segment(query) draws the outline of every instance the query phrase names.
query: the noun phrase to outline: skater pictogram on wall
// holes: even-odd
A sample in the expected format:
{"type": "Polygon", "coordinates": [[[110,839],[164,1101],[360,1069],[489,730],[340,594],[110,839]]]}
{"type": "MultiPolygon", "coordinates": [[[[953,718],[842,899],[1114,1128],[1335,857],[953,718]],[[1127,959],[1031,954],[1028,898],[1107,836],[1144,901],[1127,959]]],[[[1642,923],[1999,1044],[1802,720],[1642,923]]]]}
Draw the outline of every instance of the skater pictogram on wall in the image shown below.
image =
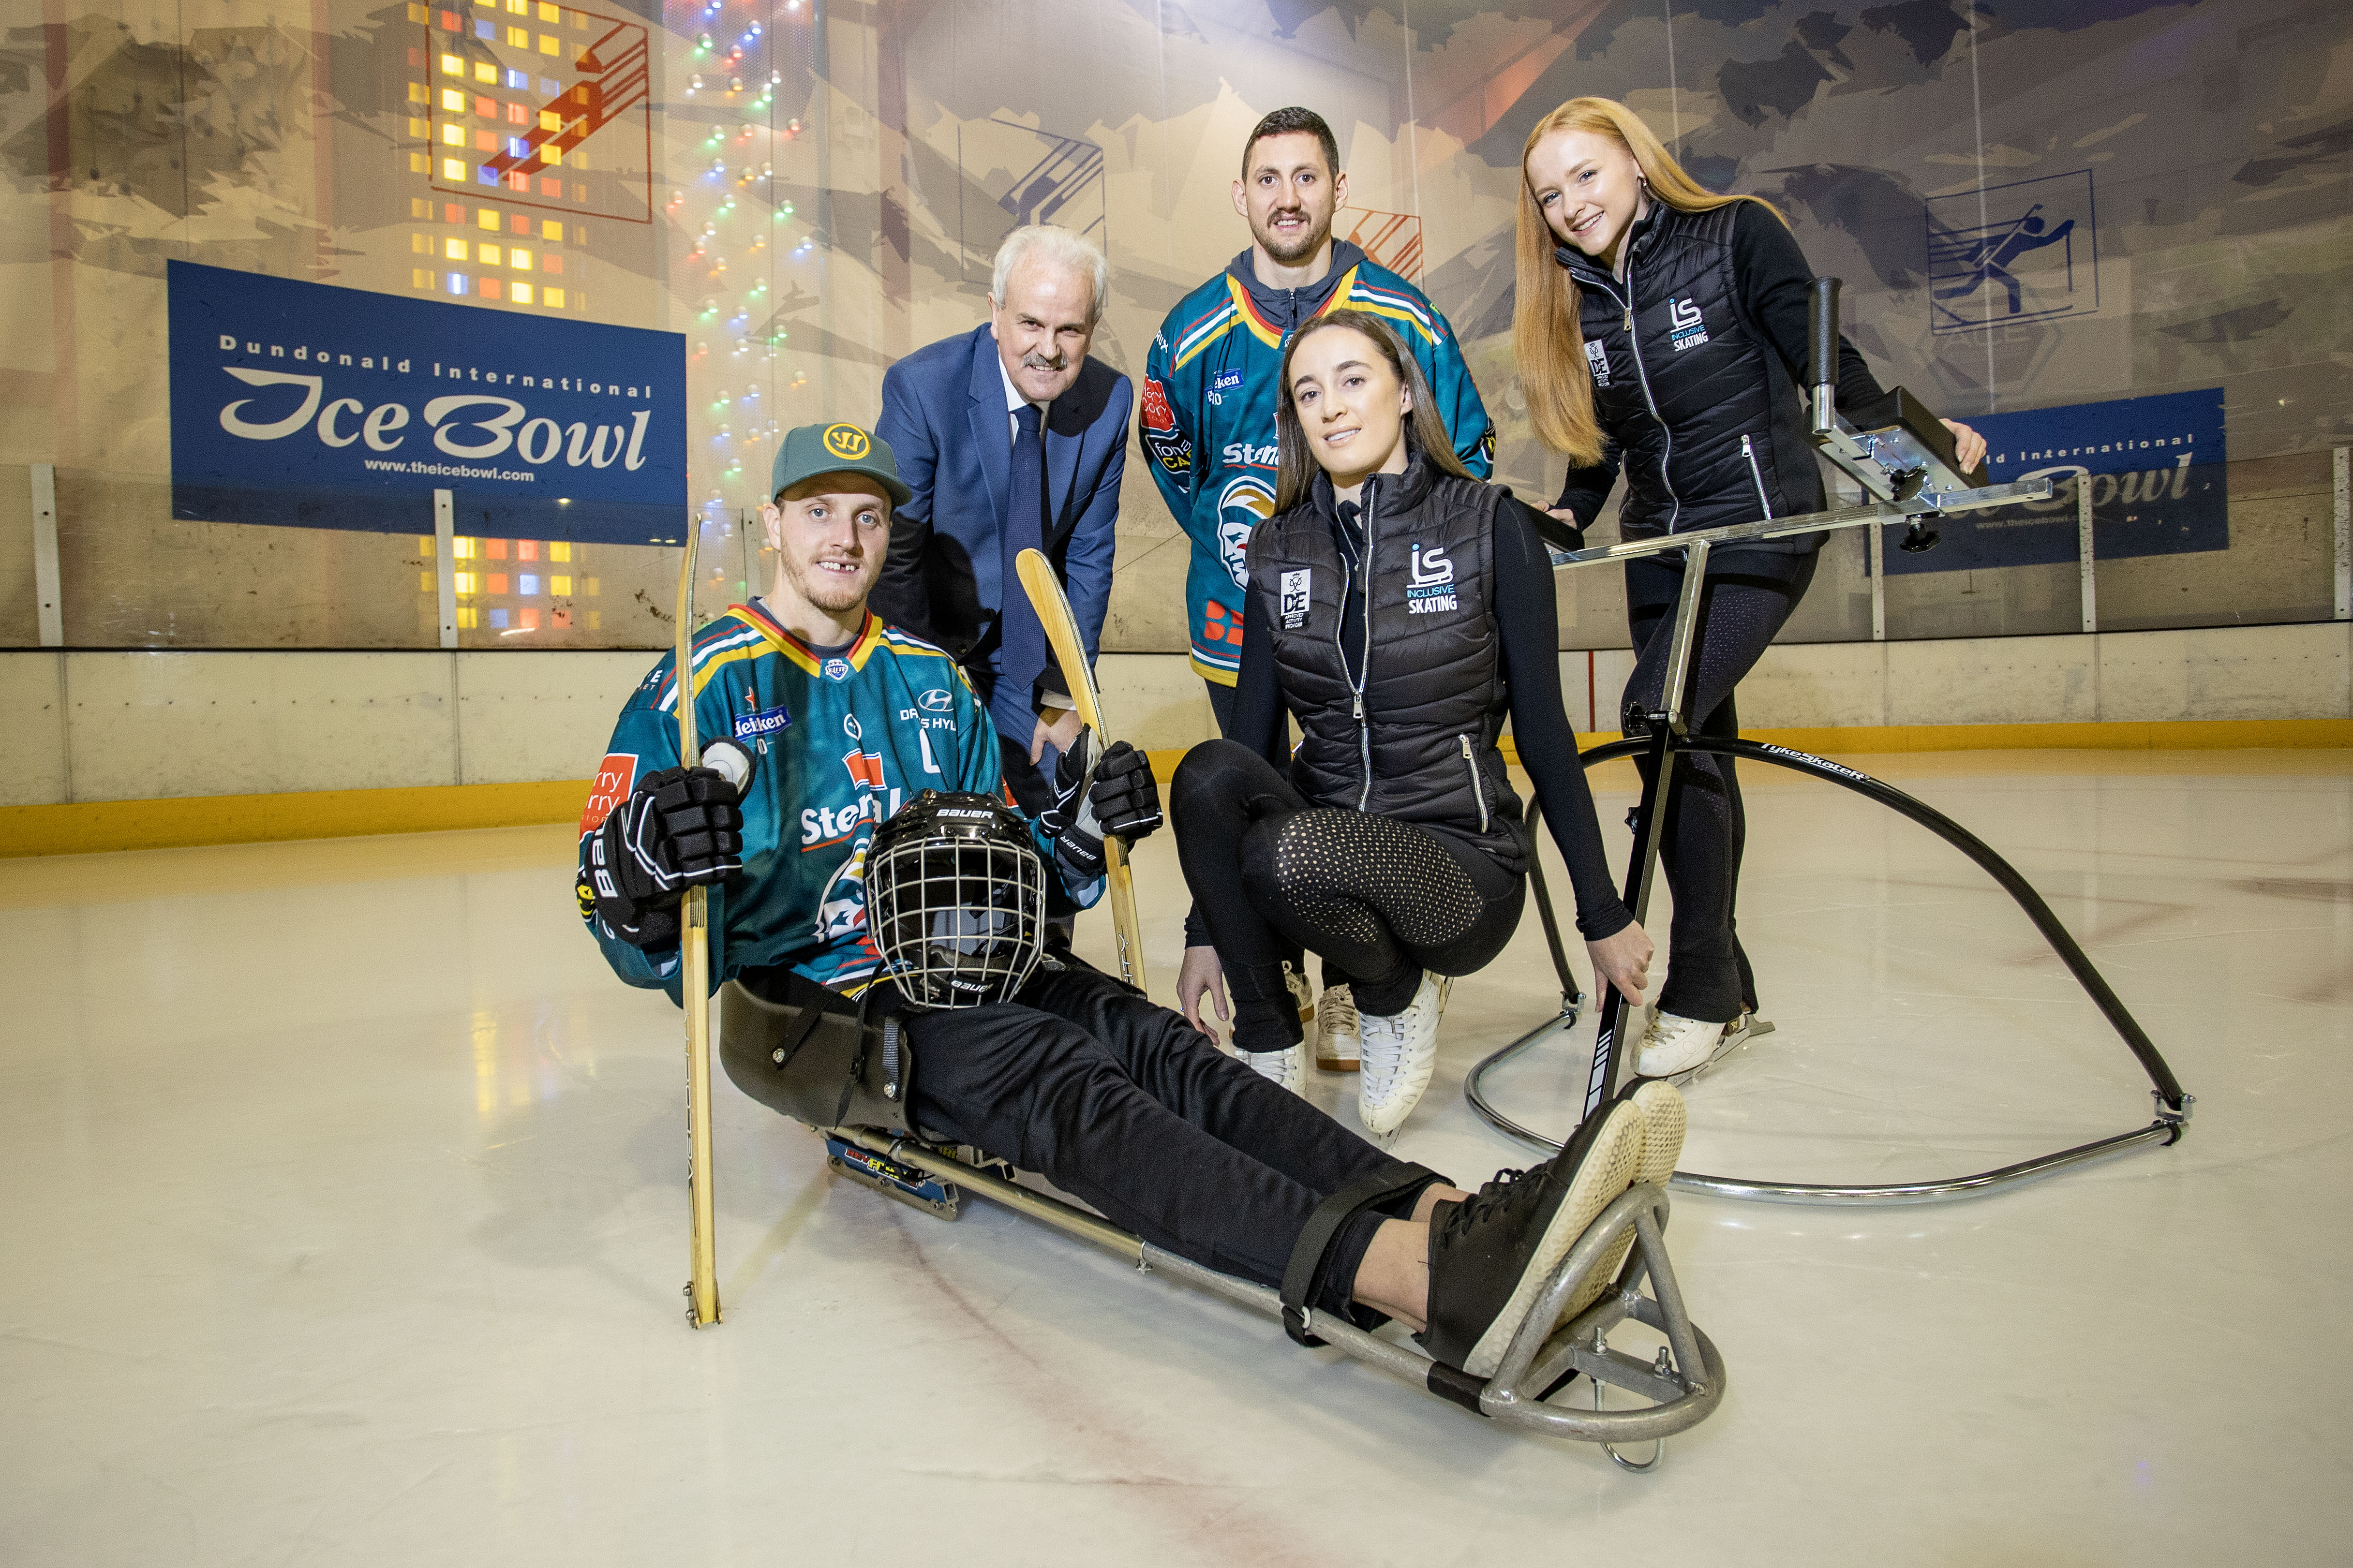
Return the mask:
{"type": "Polygon", "coordinates": [[[2095,311],[2098,305],[2094,204],[2091,172],[2086,170],[1934,197],[1926,207],[1929,296],[1933,331],[1946,332],[2095,311]]]}

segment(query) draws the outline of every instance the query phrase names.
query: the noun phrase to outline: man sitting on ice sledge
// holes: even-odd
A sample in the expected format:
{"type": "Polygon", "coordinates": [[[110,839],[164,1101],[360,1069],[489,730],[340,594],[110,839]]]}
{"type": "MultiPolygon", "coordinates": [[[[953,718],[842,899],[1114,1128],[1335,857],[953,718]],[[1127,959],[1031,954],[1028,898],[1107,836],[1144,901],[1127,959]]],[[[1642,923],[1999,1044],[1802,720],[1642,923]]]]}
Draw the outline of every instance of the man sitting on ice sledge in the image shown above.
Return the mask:
{"type": "MultiPolygon", "coordinates": [[[[623,708],[581,836],[580,910],[613,968],[628,984],[678,991],[680,899],[688,885],[709,884],[714,974],[773,1001],[860,1020],[896,1016],[913,1061],[904,1095],[909,1124],[1002,1157],[1078,1196],[1150,1244],[1226,1273],[1288,1289],[1299,1303],[1370,1325],[1392,1316],[1416,1330],[1435,1359],[1477,1378],[1491,1376],[1547,1276],[1600,1210],[1636,1178],[1663,1180],[1681,1147],[1682,1102],[1662,1083],[1599,1118],[1552,1162],[1494,1178],[1474,1195],[1379,1150],[1220,1050],[1183,1019],[1063,952],[1000,970],[995,984],[964,993],[894,977],[870,922],[907,921],[974,952],[1007,936],[1032,944],[1040,910],[981,890],[968,910],[906,906],[965,852],[1083,908],[1103,891],[1105,834],[1134,841],[1160,826],[1158,788],[1141,752],[1081,742],[1058,765],[1055,805],[1034,822],[1001,805],[998,743],[987,711],[947,654],[881,625],[865,601],[887,552],[893,501],[906,499],[890,448],[858,426],[839,424],[793,430],[779,447],[764,519],[778,563],[771,593],[723,616],[694,637],[690,685],[699,733],[742,747],[749,772],[741,792],[717,769],[678,767],[674,655],[658,664],[623,708]],[[867,883],[871,852],[894,866],[891,913],[867,883]]],[[[723,1062],[746,1093],[782,1109],[786,1064],[723,1039],[723,1062]]],[[[1599,1270],[1566,1308],[1574,1314],[1605,1285],[1599,1270]]]]}

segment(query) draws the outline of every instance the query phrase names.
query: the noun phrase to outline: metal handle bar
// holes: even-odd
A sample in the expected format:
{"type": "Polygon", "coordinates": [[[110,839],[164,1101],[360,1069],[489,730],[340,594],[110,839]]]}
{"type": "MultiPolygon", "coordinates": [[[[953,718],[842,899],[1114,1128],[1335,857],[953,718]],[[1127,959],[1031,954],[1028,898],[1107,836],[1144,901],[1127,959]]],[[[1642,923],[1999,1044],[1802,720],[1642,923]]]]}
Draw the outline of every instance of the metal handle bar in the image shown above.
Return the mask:
{"type": "Polygon", "coordinates": [[[1561,570],[1654,555],[1703,544],[1712,548],[1883,523],[1907,521],[1923,517],[2051,499],[2052,480],[2045,477],[1956,491],[1920,490],[1909,498],[1622,542],[1568,552],[1554,563],[1561,570]]]}

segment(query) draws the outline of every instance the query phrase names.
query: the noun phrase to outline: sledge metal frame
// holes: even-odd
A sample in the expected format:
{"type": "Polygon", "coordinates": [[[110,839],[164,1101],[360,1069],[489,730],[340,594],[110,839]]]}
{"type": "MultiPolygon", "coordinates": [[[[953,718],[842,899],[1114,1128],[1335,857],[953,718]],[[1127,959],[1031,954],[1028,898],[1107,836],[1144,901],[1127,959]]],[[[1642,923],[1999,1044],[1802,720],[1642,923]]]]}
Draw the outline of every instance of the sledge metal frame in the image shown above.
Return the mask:
{"type": "MultiPolygon", "coordinates": [[[[1436,1363],[1416,1347],[1367,1332],[1347,1320],[1310,1309],[1307,1330],[1336,1349],[1507,1427],[1600,1445],[1620,1467],[1643,1473],[1655,1467],[1664,1448],[1639,1464],[1618,1454],[1615,1444],[1662,1441],[1703,1421],[1721,1403],[1727,1382],[1723,1359],[1709,1338],[1691,1321],[1662,1238],[1672,1204],[1659,1185],[1638,1183],[1606,1206],[1553,1271],[1491,1378],[1481,1382],[1436,1363]],[[1651,1402],[1641,1408],[1599,1409],[1543,1400],[1543,1392],[1569,1372],[1584,1373],[1595,1391],[1604,1383],[1651,1402]],[[1609,1288],[1569,1321],[1552,1328],[1569,1297],[1630,1231],[1631,1248],[1609,1288]],[[1630,1319],[1655,1331],[1668,1342],[1650,1362],[1609,1346],[1609,1334],[1630,1319]]],[[[932,1179],[918,1185],[863,1162],[833,1161],[834,1168],[909,1205],[954,1220],[962,1190],[968,1190],[1132,1262],[1141,1273],[1161,1273],[1281,1321],[1282,1305],[1275,1289],[1229,1276],[1158,1248],[1093,1214],[1009,1180],[1009,1167],[984,1168],[919,1139],[867,1129],[835,1128],[821,1135],[854,1146],[881,1162],[932,1179]]]]}
{"type": "MultiPolygon", "coordinates": [[[[1760,1181],[1677,1172],[1671,1185],[1731,1198],[1833,1205],[1937,1203],[1983,1195],[2153,1145],[2171,1145],[2183,1136],[2194,1105],[2146,1032],[2031,883],[1990,847],[1941,812],[1885,783],[1838,763],[1788,748],[1691,732],[1689,685],[1708,556],[1721,546],[1903,521],[1915,531],[1934,515],[2049,497],[2048,479],[1936,492],[1918,486],[1862,505],[1581,550],[1556,563],[1567,569],[1683,551],[1687,558],[1670,646],[1663,711],[1646,715],[1649,734],[1597,746],[1579,756],[1585,768],[1617,758],[1647,755],[1652,766],[1634,817],[1636,846],[1623,895],[1637,921],[1647,916],[1677,760],[1694,751],[1780,766],[1851,790],[1927,828],[1978,865],[2020,906],[2133,1054],[2151,1082],[2155,1118],[2143,1127],[1993,1170],[1939,1180],[1856,1185],[1760,1181]]],[[[1465,1097],[1475,1112],[1501,1131],[1546,1151],[1561,1144],[1501,1113],[1486,1097],[1484,1078],[1493,1068],[1577,1023],[1583,997],[1571,971],[1535,849],[1540,808],[1532,803],[1528,816],[1533,889],[1562,991],[1560,1012],[1478,1063],[1466,1078],[1465,1097]]],[[[1605,988],[1580,1120],[1616,1097],[1631,1078],[1630,1011],[1615,989],[1605,988]]]]}

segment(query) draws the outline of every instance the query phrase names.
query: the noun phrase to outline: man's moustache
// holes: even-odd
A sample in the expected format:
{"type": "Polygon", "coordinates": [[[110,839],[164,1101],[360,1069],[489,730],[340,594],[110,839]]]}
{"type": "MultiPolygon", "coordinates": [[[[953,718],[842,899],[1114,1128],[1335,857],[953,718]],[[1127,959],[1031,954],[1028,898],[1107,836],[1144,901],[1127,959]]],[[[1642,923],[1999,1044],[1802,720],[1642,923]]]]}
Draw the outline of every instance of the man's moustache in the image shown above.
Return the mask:
{"type": "Polygon", "coordinates": [[[1059,372],[1065,367],[1068,362],[1067,354],[1058,354],[1050,358],[1031,353],[1024,355],[1022,362],[1024,368],[1059,372]]]}

